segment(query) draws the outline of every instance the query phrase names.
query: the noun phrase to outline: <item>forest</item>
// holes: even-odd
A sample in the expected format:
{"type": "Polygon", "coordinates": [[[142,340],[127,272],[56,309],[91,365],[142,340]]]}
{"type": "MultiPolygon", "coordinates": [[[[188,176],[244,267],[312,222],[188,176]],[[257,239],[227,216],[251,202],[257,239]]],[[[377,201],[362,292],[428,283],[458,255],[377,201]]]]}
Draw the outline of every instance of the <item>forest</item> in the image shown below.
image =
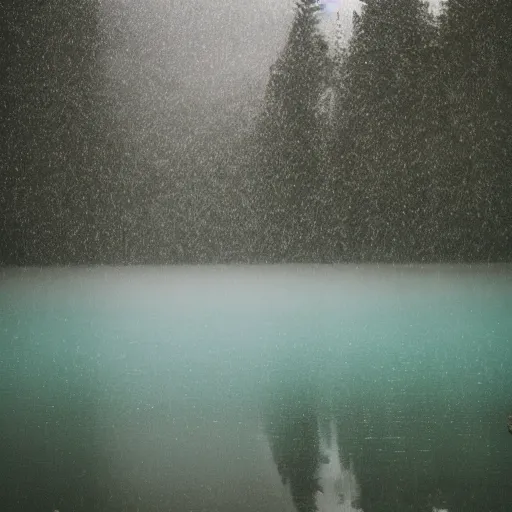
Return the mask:
{"type": "Polygon", "coordinates": [[[249,84],[249,100],[194,105],[176,99],[181,81],[144,68],[145,52],[132,55],[137,65],[113,87],[107,64],[131,34],[121,1],[113,1],[114,8],[107,18],[100,12],[100,0],[4,2],[5,49],[0,54],[1,155],[0,180],[0,265],[258,263],[358,263],[503,262],[512,255],[512,9],[506,1],[446,0],[435,15],[421,0],[366,0],[354,15],[351,38],[345,42],[340,31],[332,44],[320,30],[316,0],[297,0],[289,33],[259,98],[257,84],[249,84]],[[144,95],[128,100],[118,83],[143,82],[144,95]]]}

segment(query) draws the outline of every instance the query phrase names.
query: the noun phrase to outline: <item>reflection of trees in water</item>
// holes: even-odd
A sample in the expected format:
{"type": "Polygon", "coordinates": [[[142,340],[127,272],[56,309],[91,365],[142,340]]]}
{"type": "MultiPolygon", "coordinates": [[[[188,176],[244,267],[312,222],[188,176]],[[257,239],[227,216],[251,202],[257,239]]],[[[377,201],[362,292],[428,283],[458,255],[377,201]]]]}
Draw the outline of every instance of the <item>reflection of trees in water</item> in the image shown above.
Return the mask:
{"type": "Polygon", "coordinates": [[[510,510],[512,487],[509,471],[512,456],[505,448],[509,437],[505,430],[496,428],[500,415],[491,404],[465,404],[429,396],[420,389],[416,394],[398,395],[384,388],[369,396],[362,392],[349,397],[340,397],[335,412],[343,451],[354,464],[354,469],[361,487],[361,506],[364,512],[427,512],[447,510],[451,512],[479,511],[506,512],[510,510]]]}
{"type": "Polygon", "coordinates": [[[287,387],[281,383],[275,387],[264,413],[264,426],[274,460],[283,484],[288,486],[295,507],[298,512],[358,512],[359,487],[351,468],[344,467],[341,461],[336,424],[328,410],[323,410],[322,402],[315,392],[315,386],[295,382],[295,386],[287,387]]]}
{"type": "Polygon", "coordinates": [[[326,455],[324,463],[320,466],[319,476],[322,489],[322,493],[317,495],[317,504],[320,512],[362,512],[359,507],[360,501],[360,488],[352,467],[352,463],[348,460],[342,461],[340,449],[338,445],[338,429],[335,421],[332,418],[329,422],[325,431],[321,431],[321,452],[326,455]]]}
{"type": "Polygon", "coordinates": [[[264,415],[264,425],[276,466],[283,482],[289,487],[297,511],[353,511],[359,508],[367,512],[415,512],[485,510],[496,512],[509,512],[512,493],[512,480],[508,478],[512,451],[508,450],[510,437],[505,428],[503,412],[491,401],[459,403],[453,399],[440,397],[420,386],[398,393],[391,387],[372,387],[368,384],[348,394],[342,389],[329,392],[328,404],[321,402],[326,391],[316,387],[306,364],[292,362],[287,366],[283,364],[273,381],[264,415]],[[337,445],[338,439],[343,453],[343,460],[337,445]],[[330,436],[331,429],[337,429],[336,435],[330,436]]]}
{"type": "Polygon", "coordinates": [[[264,414],[265,429],[275,463],[283,483],[289,486],[293,501],[298,512],[313,512],[317,511],[316,502],[316,495],[320,488],[318,480],[318,471],[321,460],[320,445],[317,412],[312,393],[308,390],[295,389],[287,392],[282,390],[274,396],[264,414]]]}

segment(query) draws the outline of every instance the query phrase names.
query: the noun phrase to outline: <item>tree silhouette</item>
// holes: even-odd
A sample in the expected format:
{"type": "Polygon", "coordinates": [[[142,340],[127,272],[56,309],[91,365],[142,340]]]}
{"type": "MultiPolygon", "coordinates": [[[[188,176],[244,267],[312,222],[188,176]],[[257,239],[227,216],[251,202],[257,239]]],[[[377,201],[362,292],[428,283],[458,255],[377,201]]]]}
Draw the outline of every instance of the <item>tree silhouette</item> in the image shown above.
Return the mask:
{"type": "Polygon", "coordinates": [[[313,512],[317,511],[316,500],[317,491],[321,491],[318,480],[318,471],[321,460],[318,417],[314,394],[311,389],[306,389],[299,385],[294,388],[280,387],[274,389],[264,414],[264,425],[275,463],[283,483],[289,487],[294,504],[298,512],[313,512]]]}
{"type": "Polygon", "coordinates": [[[261,249],[271,261],[303,261],[314,256],[317,246],[316,240],[320,219],[318,210],[322,207],[318,194],[321,178],[321,156],[322,124],[319,119],[318,103],[325,87],[330,69],[326,43],[318,29],[317,6],[315,0],[298,0],[294,20],[284,50],[272,68],[264,102],[263,110],[258,123],[258,152],[257,167],[262,221],[261,226],[261,249]]]}

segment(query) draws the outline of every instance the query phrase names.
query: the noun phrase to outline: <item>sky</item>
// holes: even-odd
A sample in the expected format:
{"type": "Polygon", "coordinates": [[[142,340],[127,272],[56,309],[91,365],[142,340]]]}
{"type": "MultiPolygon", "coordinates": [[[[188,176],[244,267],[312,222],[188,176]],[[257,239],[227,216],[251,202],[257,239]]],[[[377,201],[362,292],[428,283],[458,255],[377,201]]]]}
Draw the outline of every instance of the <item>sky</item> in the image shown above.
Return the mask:
{"type": "MultiPolygon", "coordinates": [[[[130,36],[126,44],[144,49],[144,64],[153,70],[157,69],[166,76],[184,83],[190,94],[205,98],[228,97],[246,89],[256,82],[258,90],[265,83],[270,66],[275,60],[283,46],[293,16],[295,0],[199,0],[188,2],[173,0],[105,0],[102,5],[105,12],[111,11],[113,5],[123,12],[130,26],[130,36]]],[[[343,32],[349,37],[353,10],[359,10],[361,3],[357,0],[338,0],[343,32]]],[[[329,20],[323,22],[323,28],[328,32],[335,22],[335,14],[331,14],[329,20]]],[[[116,73],[116,65],[126,68],[125,63],[114,60],[112,72],[116,73]]],[[[118,55],[129,55],[132,48],[127,47],[118,55]]],[[[432,0],[432,5],[436,5],[439,0],[432,0]]]]}
{"type": "MultiPolygon", "coordinates": [[[[154,69],[161,69],[166,76],[170,74],[184,82],[193,94],[208,96],[228,95],[247,88],[249,82],[264,81],[270,66],[275,60],[284,43],[293,16],[294,0],[226,0],[222,2],[211,0],[196,0],[192,2],[178,2],[174,0],[109,0],[101,4],[107,13],[116,4],[130,24],[130,36],[125,43],[132,47],[120,52],[120,58],[131,53],[133,46],[144,48],[145,64],[154,69]]],[[[359,4],[356,0],[347,0],[345,11],[349,12],[359,4]]],[[[127,67],[123,63],[116,62],[120,67],[127,67]]],[[[351,21],[347,16],[347,30],[351,21]]]]}

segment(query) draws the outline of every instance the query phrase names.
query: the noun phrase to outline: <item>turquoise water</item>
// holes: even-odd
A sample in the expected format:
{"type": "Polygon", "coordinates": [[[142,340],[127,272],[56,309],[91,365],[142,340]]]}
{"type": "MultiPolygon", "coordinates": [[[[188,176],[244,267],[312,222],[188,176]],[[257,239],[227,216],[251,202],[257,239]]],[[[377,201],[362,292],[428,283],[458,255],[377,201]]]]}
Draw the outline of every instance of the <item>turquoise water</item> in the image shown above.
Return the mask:
{"type": "Polygon", "coordinates": [[[512,411],[512,266],[453,267],[292,266],[230,267],[24,269],[2,271],[0,286],[0,389],[2,394],[0,480],[6,483],[1,511],[83,511],[344,511],[361,509],[367,512],[424,511],[512,511],[512,437],[507,431],[507,417],[512,411]]]}

